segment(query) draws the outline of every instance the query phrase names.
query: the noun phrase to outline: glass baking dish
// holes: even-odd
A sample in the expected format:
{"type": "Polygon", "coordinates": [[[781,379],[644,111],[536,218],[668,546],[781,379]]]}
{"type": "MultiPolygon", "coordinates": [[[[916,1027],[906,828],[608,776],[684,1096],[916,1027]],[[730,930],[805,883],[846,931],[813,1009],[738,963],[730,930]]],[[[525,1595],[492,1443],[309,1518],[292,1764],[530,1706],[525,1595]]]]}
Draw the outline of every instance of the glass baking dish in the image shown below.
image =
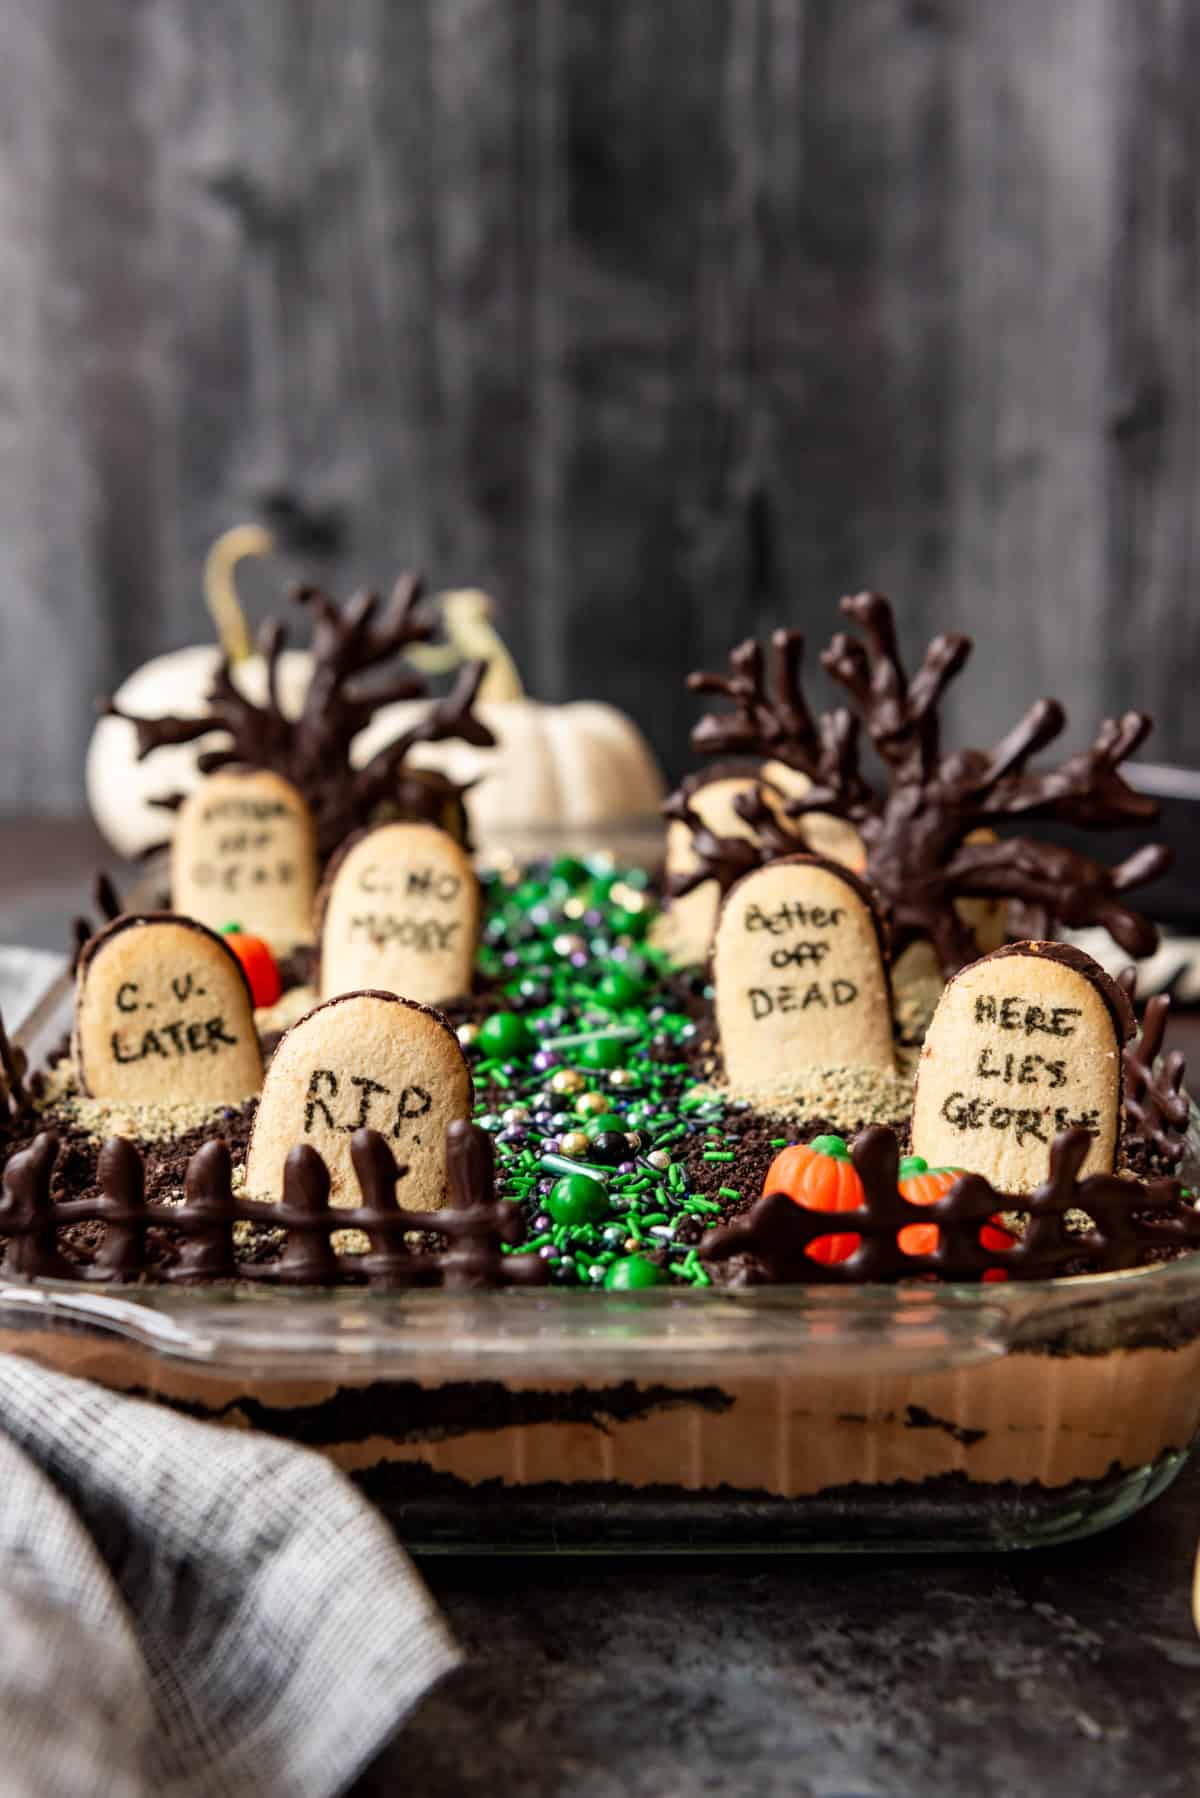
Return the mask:
{"type": "Polygon", "coordinates": [[[1183,1463],[1200,1421],[1200,1255],[1152,1270],[1023,1286],[751,1289],[734,1294],[681,1290],[597,1296],[579,1292],[270,1292],[6,1282],[0,1285],[0,1347],[223,1424],[266,1431],[326,1452],[390,1514],[408,1544],[429,1550],[898,1550],[1027,1546],[1088,1534],[1130,1513],[1165,1488],[1183,1463]]]}
{"type": "MultiPolygon", "coordinates": [[[[1118,1521],[1161,1492],[1182,1466],[1200,1426],[1200,1254],[1150,1269],[1034,1284],[663,1289],[623,1294],[553,1290],[360,1292],[92,1285],[0,1279],[0,1347],[202,1417],[291,1439],[330,1455],[393,1519],[407,1544],[425,1551],[843,1551],[1021,1547],[1079,1537],[1118,1521]]],[[[60,1038],[70,1013],[70,983],[59,981],[19,1033],[34,1066],[60,1038]]],[[[1194,1115],[1186,1172],[1198,1178],[1200,1146],[1194,1115]]]]}

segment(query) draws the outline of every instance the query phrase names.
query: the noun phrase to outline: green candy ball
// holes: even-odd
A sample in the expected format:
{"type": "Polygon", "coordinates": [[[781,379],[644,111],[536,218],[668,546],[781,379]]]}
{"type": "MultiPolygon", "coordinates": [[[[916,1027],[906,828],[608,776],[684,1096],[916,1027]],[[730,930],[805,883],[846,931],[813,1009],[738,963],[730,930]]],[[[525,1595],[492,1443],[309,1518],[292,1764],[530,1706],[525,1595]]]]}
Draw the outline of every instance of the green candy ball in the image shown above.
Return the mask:
{"type": "Polygon", "coordinates": [[[586,1136],[591,1140],[606,1132],[625,1132],[627,1127],[626,1120],[615,1113],[603,1113],[590,1117],[584,1128],[586,1136]]]}
{"type": "Polygon", "coordinates": [[[613,968],[602,974],[595,985],[594,992],[597,999],[606,1007],[623,1008],[634,1004],[641,998],[645,990],[643,982],[624,970],[613,968]]]}
{"type": "Polygon", "coordinates": [[[550,878],[574,887],[579,885],[588,878],[588,871],[582,862],[572,856],[559,856],[550,868],[550,878]]]}
{"type": "Polygon", "coordinates": [[[619,1065],[628,1051],[628,1044],[613,1039],[596,1039],[581,1046],[574,1058],[578,1065],[586,1068],[607,1070],[619,1065]]]}
{"type": "Polygon", "coordinates": [[[583,1173],[561,1177],[555,1184],[546,1201],[546,1209],[557,1224],[572,1226],[599,1222],[609,1214],[608,1194],[602,1184],[590,1176],[583,1173]]]}
{"type": "Polygon", "coordinates": [[[534,1047],[534,1038],[525,1022],[519,1015],[509,1012],[498,1012],[487,1018],[479,1027],[478,1044],[486,1056],[504,1059],[520,1056],[529,1052],[534,1047]]]}
{"type": "Polygon", "coordinates": [[[661,1278],[660,1270],[655,1264],[638,1255],[631,1255],[611,1263],[604,1280],[605,1290],[624,1291],[648,1288],[657,1285],[661,1278]]]}

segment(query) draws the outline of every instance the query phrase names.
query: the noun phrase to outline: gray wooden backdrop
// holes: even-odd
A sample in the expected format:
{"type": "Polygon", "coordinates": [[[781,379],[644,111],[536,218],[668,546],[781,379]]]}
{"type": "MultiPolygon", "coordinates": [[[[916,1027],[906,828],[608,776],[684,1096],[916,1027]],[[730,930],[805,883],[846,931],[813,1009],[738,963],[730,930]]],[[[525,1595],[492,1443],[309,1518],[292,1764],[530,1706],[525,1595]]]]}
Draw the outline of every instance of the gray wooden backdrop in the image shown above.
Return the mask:
{"type": "Polygon", "coordinates": [[[280,579],[310,567],[341,587],[417,562],[440,584],[478,582],[496,591],[528,682],[543,697],[600,694],[634,711],[672,768],[686,762],[686,668],[718,661],[734,636],[788,618],[824,633],[839,591],[875,584],[901,601],[908,643],[948,621],[985,641],[955,722],[980,737],[1001,731],[1027,689],[1059,691],[1079,720],[1136,701],[1161,713],[1155,754],[1200,759],[1198,549],[1200,8],[1193,0],[0,0],[0,808],[75,809],[92,692],[153,651],[201,637],[198,567],[211,536],[246,515],[286,520],[308,551],[279,564],[280,579]]]}

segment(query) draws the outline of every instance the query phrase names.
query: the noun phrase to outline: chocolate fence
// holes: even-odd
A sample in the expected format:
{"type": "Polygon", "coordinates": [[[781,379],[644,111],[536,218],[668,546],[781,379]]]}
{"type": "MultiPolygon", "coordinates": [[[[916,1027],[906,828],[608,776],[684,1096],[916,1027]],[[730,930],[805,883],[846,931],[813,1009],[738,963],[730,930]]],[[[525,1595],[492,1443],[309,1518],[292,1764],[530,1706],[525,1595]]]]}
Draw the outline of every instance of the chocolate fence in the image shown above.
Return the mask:
{"type": "Polygon", "coordinates": [[[493,1144],[484,1129],[458,1121],[446,1131],[451,1205],[436,1211],[409,1211],[397,1201],[396,1189],[403,1176],[384,1137],[365,1128],[351,1138],[352,1160],[362,1203],[352,1209],[329,1206],[330,1174],[321,1156],[309,1145],[297,1145],[286,1159],[282,1201],[269,1204],[240,1197],[233,1191],[231,1153],[220,1139],[207,1142],[188,1161],[182,1204],[146,1202],[143,1160],[134,1145],[119,1136],[106,1141],[97,1160],[98,1196],[58,1201],[51,1190],[61,1144],[49,1131],[10,1158],[4,1171],[0,1232],[6,1239],[2,1272],[27,1278],[194,1281],[239,1279],[290,1285],[365,1284],[386,1289],[429,1284],[454,1289],[543,1284],[549,1278],[549,1264],[536,1254],[504,1254],[525,1237],[521,1208],[494,1196],[493,1144]],[[243,1220],[283,1235],[282,1247],[270,1259],[237,1259],[234,1225],[243,1220]],[[89,1263],[74,1262],[60,1246],[60,1232],[73,1224],[103,1224],[103,1238],[89,1263]],[[406,1239],[414,1232],[437,1232],[451,1241],[444,1251],[415,1253],[406,1239]],[[362,1232],[368,1248],[358,1253],[335,1248],[332,1237],[345,1230],[362,1232]],[[150,1231],[154,1227],[170,1232],[171,1254],[161,1261],[150,1254],[150,1231]]]}
{"type": "MultiPolygon", "coordinates": [[[[521,1207],[495,1196],[493,1146],[485,1129],[457,1121],[446,1132],[451,1205],[436,1211],[408,1211],[395,1197],[403,1176],[384,1137],[364,1128],[351,1137],[352,1160],[362,1203],[354,1208],[331,1208],[329,1169],[311,1145],[295,1146],[285,1164],[283,1199],[273,1204],[236,1195],[229,1149],[220,1139],[207,1142],[188,1161],[182,1204],[147,1202],[142,1157],[126,1138],[109,1138],[97,1158],[98,1195],[76,1200],[56,1200],[52,1189],[60,1141],[48,1131],[11,1157],[4,1171],[0,1234],[6,1240],[0,1270],[11,1276],[76,1280],[257,1281],[286,1286],[357,1284],[390,1289],[432,1284],[452,1289],[545,1285],[550,1264],[537,1254],[505,1253],[525,1240],[521,1207]],[[243,1220],[280,1235],[281,1243],[267,1258],[238,1259],[234,1226],[243,1220]],[[72,1225],[104,1226],[90,1261],[75,1261],[65,1252],[59,1234],[72,1225]],[[408,1239],[416,1231],[450,1238],[447,1250],[415,1252],[408,1239]],[[368,1243],[361,1253],[335,1246],[334,1236],[360,1231],[368,1243]],[[150,1230],[169,1232],[151,1253],[150,1230]]],[[[891,1129],[872,1126],[855,1139],[851,1155],[864,1189],[861,1207],[835,1214],[806,1208],[783,1192],[766,1193],[740,1217],[707,1233],[698,1250],[710,1267],[726,1262],[729,1283],[854,1284],[926,1277],[965,1282],[998,1277],[1023,1281],[1070,1273],[1118,1272],[1200,1244],[1200,1216],[1177,1177],[1140,1181],[1108,1174],[1078,1178],[1091,1138],[1080,1128],[1055,1138],[1048,1180],[1029,1195],[1000,1194],[982,1175],[964,1175],[933,1205],[912,1204],[899,1190],[900,1143],[891,1129]],[[1003,1213],[1024,1218],[1023,1232],[1007,1249],[985,1247],[980,1231],[1003,1213]],[[862,1239],[848,1259],[824,1263],[808,1253],[814,1242],[834,1234],[862,1239]],[[899,1236],[910,1225],[937,1226],[936,1245],[926,1253],[908,1253],[899,1236]]]]}

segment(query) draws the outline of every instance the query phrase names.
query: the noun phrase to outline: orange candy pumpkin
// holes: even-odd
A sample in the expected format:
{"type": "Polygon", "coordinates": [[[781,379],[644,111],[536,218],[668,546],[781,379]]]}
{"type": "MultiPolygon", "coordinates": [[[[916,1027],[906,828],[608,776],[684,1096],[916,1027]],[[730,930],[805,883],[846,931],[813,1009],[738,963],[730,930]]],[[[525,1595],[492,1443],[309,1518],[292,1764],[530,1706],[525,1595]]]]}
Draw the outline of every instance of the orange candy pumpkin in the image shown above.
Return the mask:
{"type": "MultiPolygon", "coordinates": [[[[764,1180],[763,1193],[784,1192],[797,1203],[814,1210],[836,1212],[856,1209],[863,1202],[863,1187],[843,1138],[833,1135],[815,1137],[811,1143],[791,1145],[780,1152],[773,1161],[764,1180]]],[[[861,1244],[858,1234],[846,1233],[818,1238],[809,1245],[806,1252],[811,1259],[823,1263],[847,1260],[861,1244]]]]}
{"type": "MultiPolygon", "coordinates": [[[[922,1157],[907,1157],[900,1164],[898,1187],[901,1194],[911,1203],[919,1205],[933,1204],[949,1191],[964,1170],[948,1168],[930,1169],[922,1157]]],[[[937,1225],[914,1225],[903,1227],[898,1234],[898,1244],[904,1252],[911,1255],[929,1254],[936,1249],[938,1238],[937,1225]]],[[[979,1237],[981,1246],[992,1251],[1004,1250],[1012,1246],[1015,1239],[994,1220],[981,1226],[979,1237]]],[[[1007,1280],[1007,1270],[1000,1268],[986,1269],[981,1277],[985,1283],[1007,1280]]]]}
{"type": "Polygon", "coordinates": [[[240,962],[250,987],[254,1008],[272,1006],[280,998],[282,989],[279,971],[273,952],[263,939],[245,932],[236,924],[229,924],[222,927],[220,934],[240,962]]]}

